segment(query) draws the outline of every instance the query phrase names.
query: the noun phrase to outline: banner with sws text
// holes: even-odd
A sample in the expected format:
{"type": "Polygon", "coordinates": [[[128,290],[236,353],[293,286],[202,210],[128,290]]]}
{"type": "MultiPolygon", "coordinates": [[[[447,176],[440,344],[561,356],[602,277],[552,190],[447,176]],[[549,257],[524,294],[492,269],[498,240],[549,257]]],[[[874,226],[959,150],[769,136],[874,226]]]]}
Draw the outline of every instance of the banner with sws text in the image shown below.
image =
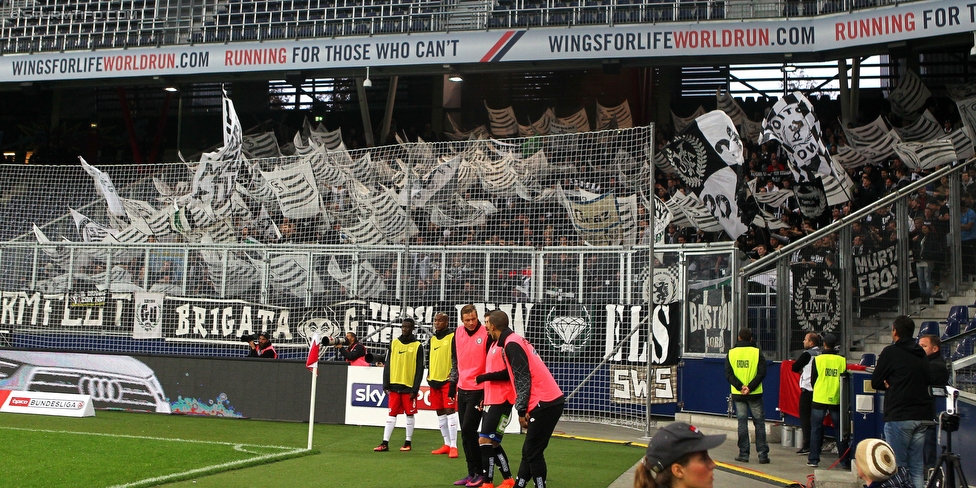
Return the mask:
{"type": "Polygon", "coordinates": [[[442,66],[446,64],[467,64],[667,57],[769,55],[797,52],[825,52],[973,32],[976,22],[968,3],[962,0],[932,0],[813,17],[754,19],[732,18],[704,23],[619,24],[612,26],[575,26],[569,31],[563,26],[549,28],[483,30],[277,40],[225,43],[197,43],[188,45],[16,54],[0,56],[0,83],[13,83],[112,78],[297,71],[329,68],[342,69],[387,66],[442,66]]]}

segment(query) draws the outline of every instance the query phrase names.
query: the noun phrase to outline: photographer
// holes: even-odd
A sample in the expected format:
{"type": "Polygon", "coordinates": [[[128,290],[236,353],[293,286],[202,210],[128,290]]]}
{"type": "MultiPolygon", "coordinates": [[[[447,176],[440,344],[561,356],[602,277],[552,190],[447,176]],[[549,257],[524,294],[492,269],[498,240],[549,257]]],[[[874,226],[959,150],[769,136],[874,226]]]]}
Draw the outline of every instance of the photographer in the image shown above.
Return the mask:
{"type": "Polygon", "coordinates": [[[266,332],[262,332],[256,335],[244,336],[243,335],[242,340],[248,343],[251,349],[247,357],[256,357],[270,359],[277,359],[277,353],[272,345],[271,334],[266,332]]]}
{"type": "Polygon", "coordinates": [[[366,359],[367,353],[365,346],[358,342],[358,338],[356,334],[352,332],[346,332],[346,344],[339,343],[335,345],[338,354],[352,366],[370,366],[366,359]]]}

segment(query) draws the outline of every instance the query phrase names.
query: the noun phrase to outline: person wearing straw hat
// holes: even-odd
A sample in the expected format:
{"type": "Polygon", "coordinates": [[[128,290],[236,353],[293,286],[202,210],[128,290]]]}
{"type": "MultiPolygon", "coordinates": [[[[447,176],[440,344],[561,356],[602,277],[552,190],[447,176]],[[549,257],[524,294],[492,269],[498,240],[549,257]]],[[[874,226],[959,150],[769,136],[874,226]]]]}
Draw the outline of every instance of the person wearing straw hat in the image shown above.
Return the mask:
{"type": "Polygon", "coordinates": [[[645,453],[635,472],[634,488],[709,488],[713,487],[715,462],[709,457],[708,450],[720,446],[726,439],[726,435],[705,435],[695,426],[682,422],[674,422],[659,430],[651,439],[645,453]]]}
{"type": "Polygon", "coordinates": [[[897,466],[894,453],[890,445],[885,441],[874,438],[870,438],[861,441],[856,448],[855,457],[855,463],[858,477],[865,482],[867,488],[910,488],[914,487],[909,471],[904,467],[897,466]]]}

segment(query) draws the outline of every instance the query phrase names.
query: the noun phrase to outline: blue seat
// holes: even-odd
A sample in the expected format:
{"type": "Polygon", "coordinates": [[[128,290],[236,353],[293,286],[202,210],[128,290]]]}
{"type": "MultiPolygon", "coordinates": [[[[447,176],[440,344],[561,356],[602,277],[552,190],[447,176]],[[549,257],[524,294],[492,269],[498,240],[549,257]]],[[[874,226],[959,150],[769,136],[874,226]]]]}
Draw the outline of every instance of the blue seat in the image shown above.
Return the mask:
{"type": "Polygon", "coordinates": [[[876,354],[872,353],[864,353],[861,358],[858,364],[868,367],[874,366],[876,363],[876,354]]]}
{"type": "Polygon", "coordinates": [[[968,306],[962,305],[957,306],[952,306],[949,313],[947,317],[947,322],[952,321],[957,321],[961,323],[966,323],[970,321],[968,306]]]}
{"type": "MultiPolygon", "coordinates": [[[[953,352],[950,358],[952,360],[956,360],[967,357],[973,354],[976,347],[976,336],[972,336],[962,340],[953,352]]],[[[976,317],[973,320],[969,322],[965,330],[965,333],[976,329],[976,317]]]]}
{"type": "Polygon", "coordinates": [[[943,335],[943,339],[954,336],[959,334],[962,324],[958,321],[947,321],[945,331],[943,335]]]}
{"type": "Polygon", "coordinates": [[[924,335],[940,335],[940,331],[939,322],[935,321],[926,321],[921,323],[920,328],[919,326],[917,337],[920,337],[924,335]]]}

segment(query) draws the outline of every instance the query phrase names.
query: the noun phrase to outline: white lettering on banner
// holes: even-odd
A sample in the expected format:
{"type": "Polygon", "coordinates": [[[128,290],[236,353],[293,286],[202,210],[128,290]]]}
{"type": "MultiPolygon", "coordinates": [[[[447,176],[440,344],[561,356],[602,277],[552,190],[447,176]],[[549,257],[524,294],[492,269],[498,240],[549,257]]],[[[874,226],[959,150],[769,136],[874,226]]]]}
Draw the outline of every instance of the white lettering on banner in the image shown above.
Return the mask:
{"type": "Polygon", "coordinates": [[[879,296],[897,287],[898,279],[896,250],[894,245],[886,248],[860,256],[855,256],[854,260],[856,277],[860,300],[862,301],[879,296]]]}
{"type": "Polygon", "coordinates": [[[663,366],[651,368],[653,383],[649,385],[647,379],[648,370],[644,367],[612,365],[610,369],[611,383],[613,387],[611,398],[612,403],[643,404],[647,403],[648,393],[651,393],[651,404],[672,403],[676,401],[677,379],[677,373],[676,366],[663,366]]]}
{"type": "Polygon", "coordinates": [[[58,325],[70,327],[90,327],[110,325],[116,327],[122,327],[122,312],[125,302],[131,302],[132,298],[130,294],[114,294],[101,306],[72,307],[72,297],[64,294],[43,295],[38,292],[28,295],[24,292],[9,292],[5,291],[0,294],[0,325],[39,325],[38,320],[40,315],[40,325],[48,326],[52,325],[52,313],[56,310],[61,310],[60,319],[54,318],[58,325]],[[109,317],[111,323],[105,324],[105,316],[109,317]],[[29,312],[29,320],[25,324],[25,316],[29,312]]]}
{"type": "Polygon", "coordinates": [[[641,306],[630,306],[609,304],[605,306],[606,316],[606,326],[605,357],[610,356],[609,360],[616,362],[625,361],[646,363],[647,357],[646,333],[642,338],[642,334],[638,332],[631,335],[627,344],[617,350],[616,354],[610,355],[621,340],[633,330],[639,328],[641,324],[641,306]],[[628,324],[625,331],[624,324],[628,324]],[[625,349],[627,355],[624,357],[625,349]]]}
{"type": "MultiPolygon", "coordinates": [[[[705,331],[705,344],[707,352],[717,352],[725,350],[723,330],[731,330],[733,322],[733,310],[730,303],[723,298],[719,305],[710,305],[706,303],[703,296],[703,302],[692,301],[688,306],[689,313],[688,324],[688,334],[700,331],[705,331]]],[[[721,290],[710,290],[714,292],[721,293],[721,290]]]]}
{"type": "Polygon", "coordinates": [[[175,335],[179,337],[195,335],[205,339],[209,336],[218,337],[238,337],[245,334],[271,330],[275,336],[290,340],[293,336],[289,324],[289,311],[283,309],[279,311],[258,308],[256,313],[252,306],[244,305],[238,313],[230,306],[208,308],[184,304],[176,307],[177,321],[175,335]],[[253,318],[255,312],[260,323],[260,327],[256,329],[253,318]],[[207,330],[207,315],[210,315],[210,331],[207,330]]]}

